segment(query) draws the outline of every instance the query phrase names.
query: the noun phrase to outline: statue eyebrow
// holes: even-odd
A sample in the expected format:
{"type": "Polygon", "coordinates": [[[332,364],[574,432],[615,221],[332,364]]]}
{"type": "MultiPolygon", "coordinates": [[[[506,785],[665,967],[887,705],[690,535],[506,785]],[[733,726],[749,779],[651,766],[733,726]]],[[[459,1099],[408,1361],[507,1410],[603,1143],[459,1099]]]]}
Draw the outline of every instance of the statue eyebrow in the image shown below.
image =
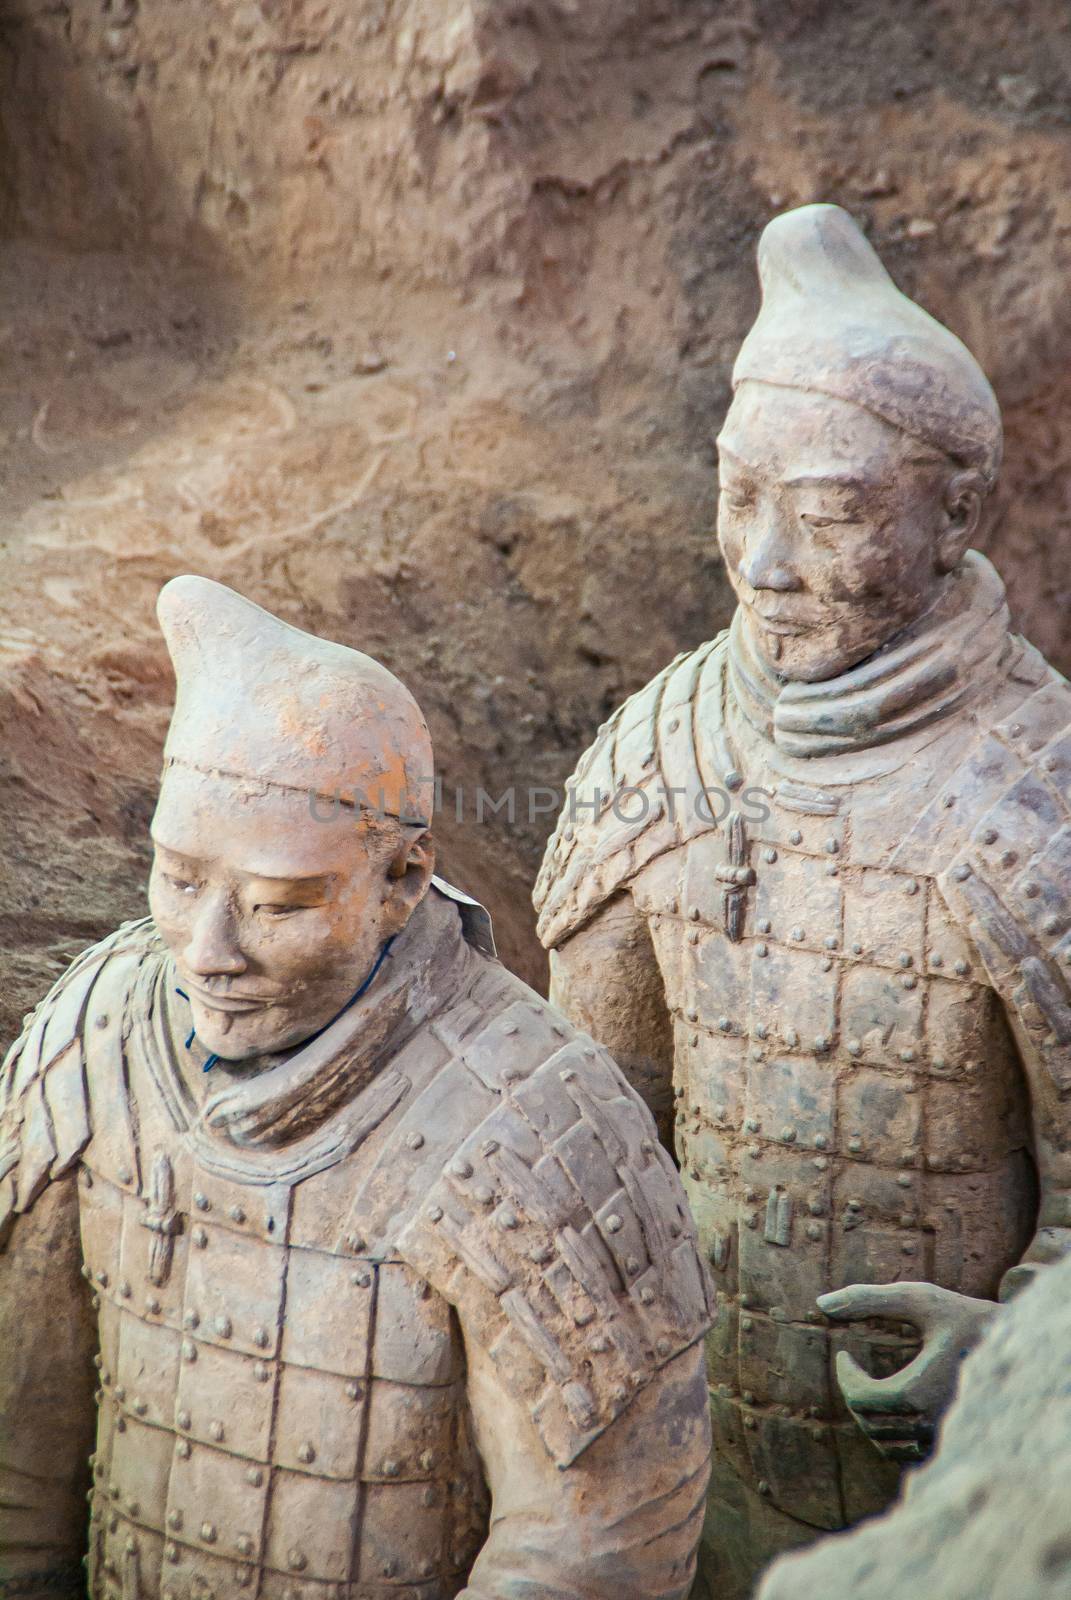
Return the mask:
{"type": "Polygon", "coordinates": [[[846,489],[861,493],[867,493],[873,486],[869,481],[854,474],[819,471],[811,473],[803,472],[782,480],[785,487],[791,488],[827,486],[846,489]]]}

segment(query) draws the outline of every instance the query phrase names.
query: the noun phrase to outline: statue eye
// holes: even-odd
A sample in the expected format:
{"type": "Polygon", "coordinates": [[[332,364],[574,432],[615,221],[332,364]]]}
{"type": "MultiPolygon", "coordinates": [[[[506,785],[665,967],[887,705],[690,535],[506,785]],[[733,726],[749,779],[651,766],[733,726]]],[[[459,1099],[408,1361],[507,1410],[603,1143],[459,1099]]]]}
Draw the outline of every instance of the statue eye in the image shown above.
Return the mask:
{"type": "Polygon", "coordinates": [[[266,903],[261,903],[254,906],[254,913],[263,913],[272,918],[281,918],[306,908],[301,906],[266,903]]]}
{"type": "Polygon", "coordinates": [[[169,886],[181,894],[192,895],[197,892],[197,885],[190,881],[168,873],[163,873],[162,876],[169,886]]]}
{"type": "Polygon", "coordinates": [[[745,490],[735,487],[722,487],[721,495],[727,505],[733,510],[745,510],[751,503],[751,497],[745,490]]]}
{"type": "Polygon", "coordinates": [[[813,531],[824,531],[829,529],[848,525],[852,519],[801,513],[801,519],[805,525],[813,531]]]}

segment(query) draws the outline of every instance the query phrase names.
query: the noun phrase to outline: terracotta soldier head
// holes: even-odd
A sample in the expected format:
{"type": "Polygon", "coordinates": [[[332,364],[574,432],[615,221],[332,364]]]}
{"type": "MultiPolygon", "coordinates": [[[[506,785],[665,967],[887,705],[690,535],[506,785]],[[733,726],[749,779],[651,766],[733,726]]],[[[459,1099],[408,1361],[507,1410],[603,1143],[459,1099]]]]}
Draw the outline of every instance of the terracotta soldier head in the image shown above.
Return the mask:
{"type": "Polygon", "coordinates": [[[388,939],[400,932],[427,891],[435,860],[429,833],[433,789],[431,741],[413,697],[391,673],[366,655],[296,630],[220,584],[186,575],[168,583],[157,608],[177,676],[177,696],[153,825],[152,915],[174,958],[198,1039],[214,1055],[241,1062],[287,1050],[321,1030],[353,997],[388,939]]]}
{"type": "Polygon", "coordinates": [[[733,368],[734,398],[720,436],[719,539],[752,643],[779,677],[809,681],[832,678],[868,657],[930,610],[970,543],[1000,464],[1002,432],[998,405],[983,372],[962,343],[898,290],[852,217],[835,205],[811,205],[777,217],[766,227],[758,250],[763,305],[733,368]]]}

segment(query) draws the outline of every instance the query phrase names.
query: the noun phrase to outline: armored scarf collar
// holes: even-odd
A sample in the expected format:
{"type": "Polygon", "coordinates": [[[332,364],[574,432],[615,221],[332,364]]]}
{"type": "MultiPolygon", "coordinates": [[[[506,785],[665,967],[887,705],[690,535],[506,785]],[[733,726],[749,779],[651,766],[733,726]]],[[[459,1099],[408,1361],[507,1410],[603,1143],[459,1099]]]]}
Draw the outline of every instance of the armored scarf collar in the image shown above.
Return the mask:
{"type": "Polygon", "coordinates": [[[730,628],[728,652],[729,690],[746,721],[785,755],[806,758],[858,752],[908,736],[982,699],[1002,669],[1012,648],[1004,585],[987,558],[973,550],[966,555],[937,604],[928,613],[872,657],[839,676],[820,682],[785,682],[770,669],[755,646],[745,614],[738,608],[730,628]]]}
{"type": "Polygon", "coordinates": [[[212,1171],[245,1182],[291,1182],[324,1169],[350,1152],[380,1124],[409,1091],[410,1081],[390,1064],[409,1038],[454,996],[467,956],[461,920],[454,905],[433,889],[417,909],[369,990],[309,1043],[252,1077],[232,1077],[214,1085],[200,1106],[190,1089],[190,1069],[182,1070],[182,1022],[167,991],[170,974],[162,974],[157,1039],[167,1071],[166,1095],[173,1118],[185,1129],[201,1162],[212,1171]]]}

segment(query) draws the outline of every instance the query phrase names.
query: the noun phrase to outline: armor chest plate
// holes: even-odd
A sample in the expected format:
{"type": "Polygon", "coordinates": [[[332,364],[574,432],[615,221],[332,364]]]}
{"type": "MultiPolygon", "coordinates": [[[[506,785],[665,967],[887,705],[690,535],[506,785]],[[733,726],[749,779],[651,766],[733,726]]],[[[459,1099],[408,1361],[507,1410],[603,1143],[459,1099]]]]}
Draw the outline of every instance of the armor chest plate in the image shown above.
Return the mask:
{"type": "Polygon", "coordinates": [[[300,1190],[240,1185],[157,1155],[146,1200],[118,1175],[93,1170],[92,1150],[80,1182],[85,1273],[94,1285],[100,1328],[100,1405],[91,1534],[91,1593],[121,1599],[204,1600],[240,1592],[284,1600],[414,1596],[434,1600],[455,1594],[485,1534],[482,1480],[466,1431],[459,1335],[448,1306],[400,1260],[373,1259],[357,1234],[336,1250],[304,1235],[294,1200],[300,1191],[302,1215],[315,1216],[315,1179],[300,1190]]]}
{"type": "Polygon", "coordinates": [[[710,1371],[724,1448],[737,1451],[741,1472],[802,1520],[831,1528],[869,1508],[866,1496],[854,1501],[845,1459],[859,1444],[839,1402],[830,1362],[837,1348],[848,1347],[873,1371],[901,1364],[906,1344],[888,1334],[826,1330],[814,1299],[825,1291],[853,1283],[925,1278],[969,1294],[991,1295],[1031,1234],[1033,1193],[1026,1132],[1027,1095],[1005,1017],[974,952],[949,917],[934,881],[889,870],[853,851],[851,819],[835,808],[791,809],[773,795],[768,816],[721,826],[652,863],[633,885],[636,901],[648,918],[675,1026],[676,1142],[690,1200],[721,1291],[719,1325],[710,1339],[710,1371]]]}

